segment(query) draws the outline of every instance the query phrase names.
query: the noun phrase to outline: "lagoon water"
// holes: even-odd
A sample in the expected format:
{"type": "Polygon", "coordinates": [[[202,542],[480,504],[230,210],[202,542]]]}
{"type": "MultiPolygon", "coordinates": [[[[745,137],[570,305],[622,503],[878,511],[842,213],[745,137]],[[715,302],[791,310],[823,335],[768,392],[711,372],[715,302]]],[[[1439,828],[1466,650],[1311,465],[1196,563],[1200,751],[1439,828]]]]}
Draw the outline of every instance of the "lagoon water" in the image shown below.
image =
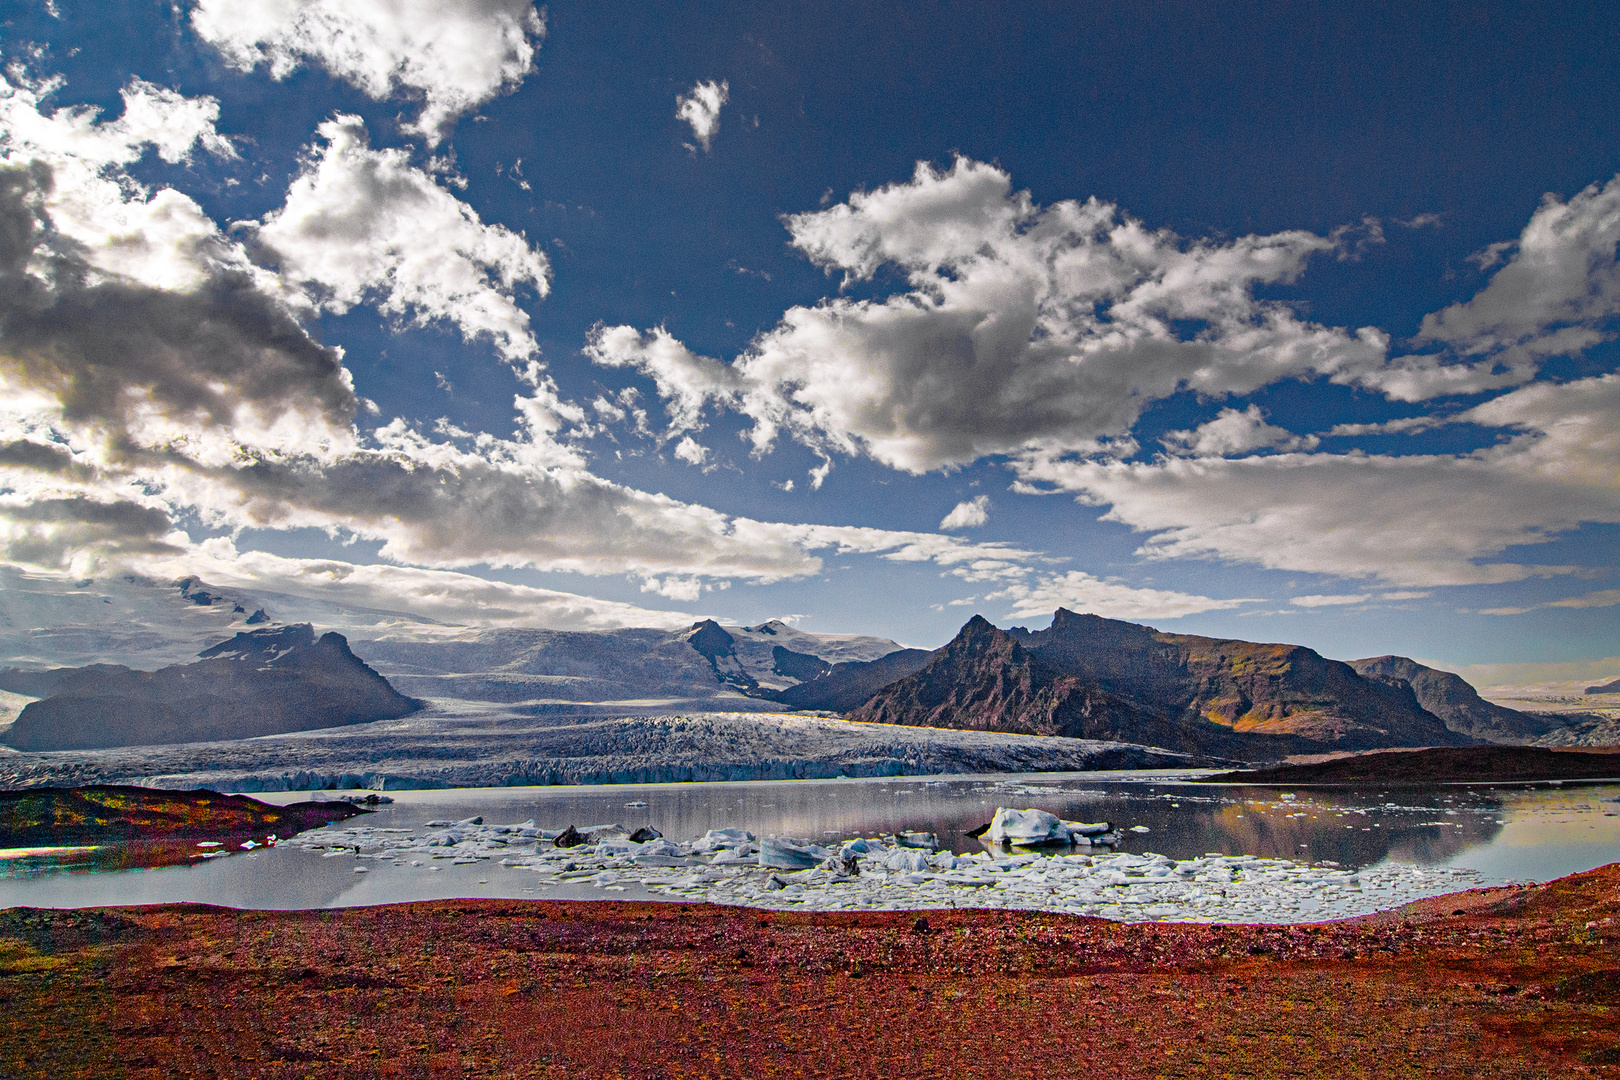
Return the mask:
{"type": "MultiPolygon", "coordinates": [[[[1063,773],[989,776],[586,787],[496,788],[390,793],[396,801],[367,816],[333,826],[420,830],[426,822],[482,816],[487,824],[533,820],[543,829],[618,823],[630,829],[649,824],[674,841],[693,840],[711,829],[736,826],[757,834],[802,837],[822,844],[903,830],[934,832],[944,847],[959,853],[985,850],[968,832],[988,821],[996,806],[1038,807],[1072,820],[1109,821],[1122,830],[1121,851],[1186,860],[1213,853],[1276,859],[1349,871],[1408,865],[1456,871],[1433,891],[1515,881],[1543,881],[1620,860],[1620,784],[1317,788],[1194,785],[1185,774],[1063,773]]],[[[384,860],[310,849],[325,829],[274,846],[174,867],[94,872],[39,859],[0,859],[0,906],[73,907],[184,902],[273,909],[326,908],[448,898],[647,899],[662,895],[631,881],[608,892],[585,882],[538,883],[535,872],[488,861],[384,860]]],[[[306,792],[267,797],[285,803],[310,797],[306,792]]]]}

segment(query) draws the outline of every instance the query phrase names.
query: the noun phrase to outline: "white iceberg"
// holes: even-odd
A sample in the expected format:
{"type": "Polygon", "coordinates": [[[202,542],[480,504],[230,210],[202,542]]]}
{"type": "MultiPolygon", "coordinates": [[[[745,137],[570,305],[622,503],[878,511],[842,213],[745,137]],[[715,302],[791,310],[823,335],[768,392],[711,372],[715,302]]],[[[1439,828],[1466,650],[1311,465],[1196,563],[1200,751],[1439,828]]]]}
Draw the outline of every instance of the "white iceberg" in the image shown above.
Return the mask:
{"type": "Polygon", "coordinates": [[[758,865],[762,867],[790,870],[814,868],[837,852],[801,840],[767,835],[760,842],[758,865]]]}
{"type": "Polygon", "coordinates": [[[985,837],[991,843],[1033,846],[1051,843],[1068,843],[1070,834],[1064,823],[1055,815],[1039,809],[1029,808],[1021,810],[998,806],[985,837]]]}

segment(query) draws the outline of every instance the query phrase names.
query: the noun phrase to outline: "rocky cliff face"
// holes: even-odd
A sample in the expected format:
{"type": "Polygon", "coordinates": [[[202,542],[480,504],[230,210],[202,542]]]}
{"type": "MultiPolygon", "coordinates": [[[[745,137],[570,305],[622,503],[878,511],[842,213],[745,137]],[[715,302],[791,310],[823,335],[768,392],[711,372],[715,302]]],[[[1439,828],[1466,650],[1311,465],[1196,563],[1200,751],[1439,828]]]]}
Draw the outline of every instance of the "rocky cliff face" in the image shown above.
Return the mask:
{"type": "Polygon", "coordinates": [[[1260,757],[1317,750],[1466,744],[1472,739],[1452,731],[1419,704],[1410,685],[1363,677],[1348,665],[1326,659],[1308,648],[1161,633],[1153,628],[1059,610],[1049,630],[1003,632],[977,616],[917,673],[886,687],[848,717],[852,719],[1123,740],[1185,751],[1260,757]]]}
{"type": "Polygon", "coordinates": [[[201,654],[199,661],[146,672],[109,664],[39,673],[0,672],[0,689],[49,694],[25,707],[0,740],[15,749],[33,751],[83,749],[237,739],[398,718],[420,709],[419,703],[398,693],[386,680],[352,654],[344,636],[330,632],[316,639],[311,626],[303,624],[245,632],[201,654]]]}
{"type": "Polygon", "coordinates": [[[1538,738],[1566,728],[1566,722],[1560,718],[1523,712],[1494,704],[1483,699],[1470,684],[1455,674],[1431,668],[1405,657],[1389,655],[1349,662],[1363,676],[1405,683],[1410,686],[1423,708],[1439,717],[1449,729],[1472,738],[1498,743],[1529,743],[1538,738]]]}

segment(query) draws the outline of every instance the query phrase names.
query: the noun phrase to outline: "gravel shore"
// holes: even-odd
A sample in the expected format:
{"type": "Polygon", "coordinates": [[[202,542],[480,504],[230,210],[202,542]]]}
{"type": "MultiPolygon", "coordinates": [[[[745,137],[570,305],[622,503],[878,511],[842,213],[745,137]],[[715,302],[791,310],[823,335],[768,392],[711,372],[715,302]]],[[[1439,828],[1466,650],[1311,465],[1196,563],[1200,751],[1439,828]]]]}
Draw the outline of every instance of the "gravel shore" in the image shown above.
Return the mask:
{"type": "Polygon", "coordinates": [[[1303,926],[1126,924],[1039,912],[786,913],[695,904],[457,901],[320,912],[249,912],[191,906],[64,912],[17,909],[0,913],[0,1073],[9,1077],[582,1077],[894,1077],[1215,1076],[1456,1077],[1605,1076],[1620,1073],[1620,864],[1550,883],[1452,894],[1360,919],[1303,926]]]}

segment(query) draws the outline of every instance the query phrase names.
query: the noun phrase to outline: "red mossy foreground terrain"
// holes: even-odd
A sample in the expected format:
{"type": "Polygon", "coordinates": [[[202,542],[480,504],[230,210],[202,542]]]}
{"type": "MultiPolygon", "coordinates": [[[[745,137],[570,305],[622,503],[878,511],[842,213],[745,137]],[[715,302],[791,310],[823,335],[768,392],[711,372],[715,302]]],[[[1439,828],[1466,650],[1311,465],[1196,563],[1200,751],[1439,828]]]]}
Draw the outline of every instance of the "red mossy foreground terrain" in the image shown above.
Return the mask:
{"type": "Polygon", "coordinates": [[[243,912],[198,907],[0,912],[0,1074],[9,1077],[768,1077],[1552,1077],[1620,1075],[1620,865],[1539,886],[1473,891],[1350,922],[1295,927],[1125,924],[1040,914],[973,912],[795,914],[683,904],[455,901],[321,912],[243,912]]]}

